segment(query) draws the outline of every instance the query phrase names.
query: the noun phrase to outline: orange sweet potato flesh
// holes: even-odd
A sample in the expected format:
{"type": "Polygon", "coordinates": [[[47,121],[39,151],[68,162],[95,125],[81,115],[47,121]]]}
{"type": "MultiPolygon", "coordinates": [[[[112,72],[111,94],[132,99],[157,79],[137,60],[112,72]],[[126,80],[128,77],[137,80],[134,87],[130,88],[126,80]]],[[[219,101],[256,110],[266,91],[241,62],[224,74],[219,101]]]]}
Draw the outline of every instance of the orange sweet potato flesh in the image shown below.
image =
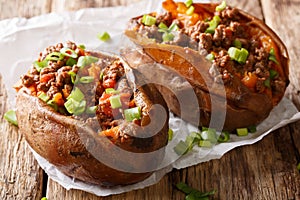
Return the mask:
{"type": "Polygon", "coordinates": [[[16,105],[16,113],[19,125],[19,129],[32,149],[51,163],[56,166],[58,170],[71,177],[89,183],[110,187],[118,185],[126,185],[142,181],[152,174],[154,170],[160,163],[164,155],[164,148],[167,143],[168,135],[168,114],[166,104],[159,92],[153,84],[145,84],[136,88],[139,88],[134,94],[134,98],[136,105],[142,108],[141,127],[125,121],[117,127],[123,131],[119,134],[128,134],[128,138],[122,141],[120,137],[116,138],[113,142],[95,130],[95,124],[99,126],[97,119],[82,120],[74,117],[61,114],[57,112],[36,96],[32,96],[30,91],[24,87],[19,90],[17,94],[16,105]],[[155,104],[159,104],[166,110],[167,118],[162,126],[161,120],[161,111],[152,106],[155,104]],[[112,149],[113,145],[129,153],[125,160],[121,158],[119,152],[112,149]],[[119,169],[109,164],[98,158],[109,160],[119,166],[125,167],[128,171],[119,169]],[[147,126],[151,119],[152,128],[158,131],[155,134],[148,132],[147,126]],[[136,156],[136,153],[140,155],[149,153],[157,151],[158,152],[147,156],[136,156]],[[139,136],[144,133],[144,138],[139,136]]]}
{"type": "MultiPolygon", "coordinates": [[[[171,71],[175,71],[177,75],[187,80],[192,87],[197,97],[198,105],[185,106],[186,110],[182,110],[176,98],[186,95],[187,88],[183,87],[174,93],[162,86],[158,86],[160,91],[163,95],[171,111],[185,120],[195,125],[206,126],[214,126],[219,129],[231,131],[237,128],[243,128],[256,125],[266,119],[273,108],[282,98],[285,92],[269,94],[256,92],[250,89],[243,84],[240,77],[233,76],[230,84],[225,84],[219,87],[209,75],[209,70],[211,63],[205,59],[205,56],[200,55],[198,51],[192,49],[171,44],[159,43],[152,39],[150,39],[139,33],[135,28],[135,24],[130,24],[124,34],[137,45],[141,49],[136,51],[132,50],[126,50],[122,55],[131,67],[141,71],[141,73],[153,73],[157,76],[161,76],[159,72],[156,72],[155,63],[161,63],[171,71]],[[212,115],[217,116],[219,112],[221,115],[225,113],[225,119],[220,119],[221,123],[216,122],[216,118],[212,119],[212,115]],[[139,66],[145,65],[145,63],[152,63],[153,68],[149,70],[139,66]],[[136,59],[141,56],[144,59],[136,59]]],[[[289,59],[286,47],[276,34],[262,21],[239,9],[240,18],[252,27],[253,34],[257,34],[257,38],[261,40],[268,38],[267,48],[275,48],[279,64],[276,69],[281,79],[285,81],[287,87],[289,82],[288,77],[289,72],[288,67],[289,59]]],[[[205,19],[214,15],[216,4],[198,3],[194,3],[195,11],[199,19],[205,19]]],[[[182,15],[178,15],[179,20],[186,20],[182,15]]],[[[176,11],[171,12],[172,6],[169,6],[169,11],[176,15],[176,11]]],[[[156,12],[148,15],[156,16],[156,12]]],[[[184,104],[189,104],[188,100],[184,104]]],[[[141,18],[141,16],[134,19],[141,18]]]]}

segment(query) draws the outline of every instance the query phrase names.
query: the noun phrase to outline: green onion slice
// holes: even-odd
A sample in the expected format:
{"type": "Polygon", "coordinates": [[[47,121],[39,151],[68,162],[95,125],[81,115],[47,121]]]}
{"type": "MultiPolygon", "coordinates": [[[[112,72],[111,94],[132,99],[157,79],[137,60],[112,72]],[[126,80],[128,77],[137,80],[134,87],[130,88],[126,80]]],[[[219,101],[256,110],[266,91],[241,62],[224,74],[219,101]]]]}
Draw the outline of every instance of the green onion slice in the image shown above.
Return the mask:
{"type": "Polygon", "coordinates": [[[207,192],[201,192],[198,190],[193,188],[182,182],[181,182],[177,184],[176,185],[177,189],[181,191],[187,195],[185,198],[187,200],[205,200],[210,198],[208,197],[215,194],[215,190],[214,190],[207,192]]]}
{"type": "Polygon", "coordinates": [[[279,62],[277,61],[274,48],[271,48],[269,53],[270,55],[269,56],[269,60],[270,60],[276,63],[277,64],[279,64],[279,62]]]}
{"type": "Polygon", "coordinates": [[[76,64],[77,62],[75,59],[70,57],[66,62],[67,67],[68,66],[72,66],[76,64]]]}
{"type": "Polygon", "coordinates": [[[300,163],[298,163],[297,168],[300,172],[300,163]]]}
{"type": "Polygon", "coordinates": [[[65,57],[64,56],[62,53],[58,52],[53,52],[49,54],[48,54],[45,59],[45,60],[50,61],[51,60],[52,61],[56,61],[61,60],[65,57]]]}
{"type": "Polygon", "coordinates": [[[269,73],[270,71],[270,78],[273,79],[278,75],[278,72],[276,70],[270,69],[269,73]]]}
{"type": "Polygon", "coordinates": [[[49,200],[45,197],[42,197],[41,200],[49,200]]]}
{"type": "Polygon", "coordinates": [[[73,50],[69,48],[65,47],[61,49],[60,52],[62,55],[73,58],[77,58],[78,57],[77,53],[73,50]]]}
{"type": "Polygon", "coordinates": [[[181,140],[174,148],[174,152],[175,150],[176,154],[181,155],[183,155],[187,153],[189,148],[190,147],[186,144],[187,143],[181,140]]]}
{"type": "Polygon", "coordinates": [[[48,96],[47,95],[45,92],[42,92],[42,93],[38,95],[38,99],[39,97],[42,101],[47,102],[49,102],[47,101],[51,98],[48,96]]]}
{"type": "Polygon", "coordinates": [[[239,56],[237,61],[242,64],[244,64],[246,61],[248,57],[248,53],[249,54],[247,50],[245,48],[241,48],[239,56]]]}
{"type": "Polygon", "coordinates": [[[71,94],[67,97],[67,100],[72,99],[73,99],[79,102],[83,100],[84,99],[84,95],[81,90],[77,87],[76,87],[72,90],[71,94]]]}
{"type": "Polygon", "coordinates": [[[84,50],[86,49],[85,45],[81,44],[77,46],[79,48],[83,50],[84,50]]]}
{"type": "Polygon", "coordinates": [[[248,130],[250,133],[255,133],[257,131],[256,126],[250,126],[249,125],[248,130]]]}
{"type": "Polygon", "coordinates": [[[122,107],[122,103],[121,100],[120,95],[115,95],[113,96],[112,96],[109,98],[111,106],[113,109],[122,107]]]}
{"type": "Polygon", "coordinates": [[[242,47],[242,44],[240,40],[236,39],[233,41],[234,48],[235,47],[239,49],[243,48],[242,47]]]}
{"type": "Polygon", "coordinates": [[[267,78],[264,82],[264,85],[269,88],[271,88],[271,82],[269,77],[268,80],[267,78]]]}
{"type": "Polygon", "coordinates": [[[179,26],[178,25],[176,22],[173,22],[170,26],[168,30],[171,31],[178,31],[179,30],[179,26]]]}
{"type": "Polygon", "coordinates": [[[192,15],[194,13],[195,7],[193,6],[191,6],[187,9],[186,14],[188,15],[192,15]]]}
{"type": "Polygon", "coordinates": [[[37,71],[39,72],[44,68],[48,66],[48,60],[44,59],[45,60],[38,62],[39,61],[35,61],[33,64],[37,71]]]}
{"type": "Polygon", "coordinates": [[[129,122],[133,121],[135,119],[139,120],[140,118],[141,120],[141,108],[139,107],[135,107],[133,108],[125,109],[124,112],[125,119],[129,122]]]}
{"type": "Polygon", "coordinates": [[[91,56],[83,56],[79,57],[77,64],[80,68],[81,66],[81,68],[96,62],[99,60],[97,57],[91,56]]]}
{"type": "Polygon", "coordinates": [[[167,30],[168,28],[168,26],[162,22],[160,22],[160,24],[158,26],[159,29],[162,29],[167,30]]]}
{"type": "Polygon", "coordinates": [[[148,15],[144,15],[142,19],[142,23],[143,23],[147,26],[151,26],[155,24],[156,22],[156,18],[152,16],[148,15]]]}
{"type": "Polygon", "coordinates": [[[102,32],[104,33],[100,33],[97,35],[98,39],[104,42],[106,42],[107,41],[111,39],[109,38],[111,38],[109,33],[107,32],[102,32]]]}
{"type": "Polygon", "coordinates": [[[230,47],[228,50],[228,54],[230,57],[230,58],[234,60],[238,60],[240,54],[240,50],[238,48],[234,47],[230,47]]]}
{"type": "Polygon", "coordinates": [[[208,54],[205,58],[210,61],[213,61],[215,57],[214,54],[210,53],[211,54],[208,54]]]}
{"type": "Polygon", "coordinates": [[[225,1],[221,1],[223,2],[216,7],[216,11],[221,11],[225,9],[226,7],[226,2],[225,1]]]}
{"type": "Polygon", "coordinates": [[[212,146],[212,142],[208,140],[200,140],[198,146],[202,147],[211,148],[212,146]]]}
{"type": "Polygon", "coordinates": [[[82,83],[90,83],[94,81],[94,77],[92,76],[82,76],[84,77],[80,77],[79,81],[82,83]]]}
{"type": "Polygon", "coordinates": [[[212,34],[216,31],[215,30],[220,22],[221,20],[221,18],[220,17],[216,15],[217,16],[214,16],[212,20],[209,22],[209,26],[206,30],[205,33],[209,33],[212,34]]]}
{"type": "Polygon", "coordinates": [[[53,108],[53,109],[57,111],[58,110],[58,106],[54,101],[53,99],[50,100],[46,103],[53,108]]]}
{"type": "Polygon", "coordinates": [[[92,107],[87,107],[86,109],[86,113],[89,114],[95,114],[97,109],[97,106],[90,106],[92,107]]]}
{"type": "Polygon", "coordinates": [[[68,73],[71,77],[72,84],[73,83],[78,83],[76,82],[80,79],[76,76],[78,75],[73,71],[69,71],[68,73]]]}
{"type": "Polygon", "coordinates": [[[218,139],[218,142],[222,143],[225,142],[229,141],[230,137],[230,133],[226,131],[222,131],[224,132],[221,132],[221,134],[218,139]]]}
{"type": "Polygon", "coordinates": [[[4,119],[6,120],[10,123],[16,126],[18,126],[18,123],[15,111],[13,110],[8,110],[4,115],[4,119]]]}
{"type": "Polygon", "coordinates": [[[82,114],[85,110],[86,105],[86,101],[85,100],[81,101],[76,101],[75,99],[71,98],[67,100],[64,105],[67,111],[71,114],[78,115],[82,114]]]}
{"type": "Polygon", "coordinates": [[[237,128],[236,131],[237,131],[237,135],[240,136],[247,136],[248,134],[248,129],[246,128],[237,128]]]}
{"type": "Polygon", "coordinates": [[[168,133],[168,141],[171,141],[173,138],[173,130],[169,128],[168,133]]]}
{"type": "Polygon", "coordinates": [[[165,42],[173,41],[173,40],[175,36],[171,33],[165,32],[167,33],[164,33],[162,37],[164,43],[165,42]]]}
{"type": "Polygon", "coordinates": [[[105,91],[106,94],[119,94],[119,91],[114,89],[115,88],[106,88],[105,91]]]}
{"type": "Polygon", "coordinates": [[[185,3],[186,7],[188,7],[188,8],[193,4],[193,0],[186,0],[185,3]]]}
{"type": "Polygon", "coordinates": [[[201,137],[203,140],[207,140],[213,143],[216,143],[218,139],[217,137],[216,130],[211,128],[208,128],[208,130],[203,131],[200,133],[201,137]]]}

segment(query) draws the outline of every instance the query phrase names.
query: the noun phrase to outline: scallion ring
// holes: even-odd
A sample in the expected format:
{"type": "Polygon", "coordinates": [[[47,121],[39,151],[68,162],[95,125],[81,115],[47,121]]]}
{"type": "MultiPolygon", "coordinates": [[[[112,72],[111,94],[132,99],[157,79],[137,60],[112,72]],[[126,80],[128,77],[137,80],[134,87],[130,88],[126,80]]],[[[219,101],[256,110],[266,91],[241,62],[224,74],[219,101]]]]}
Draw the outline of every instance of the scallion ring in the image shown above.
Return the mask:
{"type": "Polygon", "coordinates": [[[78,57],[77,53],[73,50],[69,48],[65,47],[61,49],[60,52],[62,55],[73,58],[77,58],[78,57]]]}

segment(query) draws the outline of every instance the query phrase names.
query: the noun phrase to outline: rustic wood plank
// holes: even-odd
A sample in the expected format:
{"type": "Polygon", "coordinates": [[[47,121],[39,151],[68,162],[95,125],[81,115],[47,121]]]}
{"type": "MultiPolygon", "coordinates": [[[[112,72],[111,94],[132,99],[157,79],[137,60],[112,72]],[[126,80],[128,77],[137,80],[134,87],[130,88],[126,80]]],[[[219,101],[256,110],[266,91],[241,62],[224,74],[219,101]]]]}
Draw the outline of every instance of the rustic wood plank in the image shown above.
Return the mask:
{"type": "Polygon", "coordinates": [[[2,0],[1,2],[0,0],[0,19],[3,19],[15,17],[23,17],[27,18],[42,14],[49,13],[51,8],[51,0],[14,0],[6,1],[2,0]]]}
{"type": "Polygon", "coordinates": [[[58,12],[67,11],[74,11],[79,9],[95,7],[108,7],[122,5],[127,5],[136,2],[141,1],[139,0],[89,0],[85,1],[79,0],[66,0],[62,2],[61,0],[52,0],[52,11],[58,12]]]}
{"type": "Polygon", "coordinates": [[[276,0],[277,1],[271,0],[263,0],[262,5],[263,11],[266,17],[266,22],[269,26],[273,28],[275,32],[279,35],[288,48],[289,53],[290,57],[290,81],[291,81],[288,93],[290,97],[294,102],[297,106],[300,111],[300,71],[299,64],[298,59],[299,61],[300,43],[300,37],[299,32],[300,22],[299,11],[300,1],[292,1],[284,0],[280,1],[276,0]]]}
{"type": "Polygon", "coordinates": [[[36,162],[25,141],[21,134],[20,135],[16,126],[11,125],[3,119],[3,114],[7,111],[8,107],[7,102],[7,96],[6,91],[2,82],[2,78],[0,74],[0,143],[0,189],[0,199],[40,199],[42,195],[43,176],[43,172],[36,162]]]}

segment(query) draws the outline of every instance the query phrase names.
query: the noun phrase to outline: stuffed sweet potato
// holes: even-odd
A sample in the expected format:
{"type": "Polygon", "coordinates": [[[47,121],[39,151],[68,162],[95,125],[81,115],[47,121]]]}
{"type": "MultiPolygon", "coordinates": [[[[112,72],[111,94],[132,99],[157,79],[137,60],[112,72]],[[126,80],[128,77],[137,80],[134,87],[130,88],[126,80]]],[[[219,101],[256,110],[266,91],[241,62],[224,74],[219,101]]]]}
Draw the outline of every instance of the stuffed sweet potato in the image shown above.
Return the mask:
{"type": "MultiPolygon", "coordinates": [[[[175,72],[184,79],[188,81],[198,99],[198,104],[193,104],[186,106],[187,110],[181,109],[176,96],[184,96],[188,87],[182,87],[172,92],[164,87],[159,87],[171,111],[193,124],[203,126],[216,126],[216,128],[231,131],[237,128],[245,128],[258,124],[265,119],[282,98],[288,85],[288,65],[289,59],[287,49],[277,35],[263,22],[239,9],[227,6],[225,2],[220,4],[206,3],[193,3],[189,1],[176,3],[171,0],[167,0],[162,3],[165,10],[163,14],[154,13],[147,14],[132,19],[125,33],[134,43],[141,47],[142,51],[124,54],[125,59],[138,69],[144,62],[137,63],[131,55],[138,54],[148,57],[146,62],[150,63],[151,59],[166,66],[171,73],[175,72]],[[225,114],[222,127],[222,116],[224,112],[225,114]]],[[[156,70],[154,63],[152,73],[156,70]]],[[[184,102],[188,105],[188,98],[184,102]]],[[[175,84],[173,81],[168,84],[175,84]]]]}
{"type": "Polygon", "coordinates": [[[164,155],[164,147],[167,143],[168,133],[168,114],[165,102],[155,86],[150,84],[135,85],[133,81],[134,76],[124,61],[117,57],[95,52],[90,52],[72,42],[65,44],[59,44],[46,48],[40,55],[38,59],[27,73],[21,77],[21,82],[16,87],[17,91],[16,111],[20,132],[24,135],[31,148],[54,165],[62,172],[67,175],[85,182],[106,186],[110,186],[131,184],[142,180],[149,176],[159,165],[164,155]]]}

